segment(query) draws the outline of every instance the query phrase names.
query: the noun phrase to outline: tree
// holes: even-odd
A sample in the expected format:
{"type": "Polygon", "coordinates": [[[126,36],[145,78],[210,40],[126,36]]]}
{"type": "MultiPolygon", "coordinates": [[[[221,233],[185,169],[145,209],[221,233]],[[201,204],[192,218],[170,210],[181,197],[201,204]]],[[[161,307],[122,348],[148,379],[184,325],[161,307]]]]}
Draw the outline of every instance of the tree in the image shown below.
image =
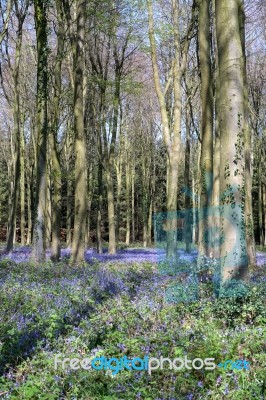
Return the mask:
{"type": "Polygon", "coordinates": [[[242,0],[226,0],[222,1],[216,0],[216,22],[219,69],[220,84],[219,103],[219,123],[221,138],[220,190],[221,202],[221,225],[222,233],[221,254],[222,282],[233,279],[247,278],[248,264],[246,249],[244,207],[245,203],[244,198],[245,183],[244,179],[245,169],[244,155],[245,133],[245,58],[242,46],[240,24],[242,4],[242,0]]]}
{"type": "Polygon", "coordinates": [[[72,248],[72,262],[75,263],[81,262],[84,258],[86,227],[86,211],[87,207],[86,202],[86,191],[87,187],[86,178],[86,148],[85,141],[84,118],[84,100],[83,91],[84,69],[84,48],[85,32],[86,10],[86,0],[77,0],[77,24],[76,45],[76,49],[74,57],[74,68],[75,72],[74,79],[74,122],[75,144],[75,211],[74,230],[72,248]]]}
{"type": "MultiPolygon", "coordinates": [[[[15,13],[17,21],[16,40],[15,39],[16,44],[14,65],[13,69],[14,93],[13,109],[14,127],[13,144],[14,148],[13,157],[13,168],[14,172],[13,177],[11,209],[10,210],[8,225],[7,252],[12,252],[13,248],[14,238],[16,226],[17,205],[20,187],[19,183],[20,177],[21,157],[20,159],[21,147],[21,124],[20,101],[20,67],[22,43],[23,25],[26,17],[29,4],[29,1],[22,2],[20,6],[18,1],[14,1],[15,9],[15,13]]],[[[23,233],[24,236],[24,229],[22,229],[23,233]]]]}
{"type": "Polygon", "coordinates": [[[200,198],[199,211],[199,247],[200,263],[202,256],[209,256],[209,250],[212,238],[211,232],[209,228],[211,220],[210,215],[210,211],[212,203],[213,175],[213,87],[213,81],[211,67],[211,52],[210,47],[211,43],[210,28],[210,0],[199,0],[199,24],[198,31],[199,53],[200,65],[201,87],[201,108],[202,112],[201,119],[201,142],[200,175],[200,181],[199,194],[200,198]]]}
{"type": "Polygon", "coordinates": [[[36,262],[42,262],[45,258],[45,227],[46,199],[46,173],[47,153],[48,131],[48,114],[47,110],[48,94],[48,52],[47,29],[47,2],[40,0],[34,0],[35,21],[37,42],[37,161],[37,171],[36,190],[35,207],[34,224],[33,247],[33,257],[36,262]]]}
{"type": "Polygon", "coordinates": [[[242,1],[239,5],[239,25],[242,49],[244,61],[243,77],[245,108],[244,120],[245,120],[244,140],[245,146],[244,152],[245,166],[245,223],[246,231],[245,229],[248,260],[249,264],[255,265],[256,263],[255,245],[254,234],[253,214],[252,205],[252,186],[251,163],[251,129],[249,123],[248,84],[247,80],[246,59],[246,54],[245,23],[245,19],[244,2],[242,1]]]}
{"type": "Polygon", "coordinates": [[[61,80],[62,64],[64,48],[64,16],[62,4],[60,0],[56,0],[57,18],[58,22],[57,41],[57,52],[54,76],[54,93],[53,112],[52,131],[50,137],[53,174],[53,186],[54,190],[52,202],[52,258],[54,261],[58,261],[60,256],[60,245],[61,199],[61,170],[59,153],[58,151],[57,138],[59,126],[59,105],[61,93],[61,80]]]}
{"type": "Polygon", "coordinates": [[[179,0],[173,0],[172,4],[173,38],[173,57],[171,61],[171,68],[168,74],[168,78],[164,89],[162,86],[160,76],[155,36],[155,28],[152,4],[152,0],[147,0],[148,10],[150,48],[153,70],[155,87],[160,107],[163,135],[167,153],[167,210],[168,214],[167,221],[167,256],[170,258],[176,258],[176,233],[171,227],[172,220],[177,207],[178,179],[178,174],[179,160],[181,149],[181,106],[182,102],[181,81],[187,65],[187,57],[190,40],[190,36],[194,25],[194,13],[185,38],[183,50],[181,48],[179,26],[180,9],[179,8],[179,0]],[[169,106],[167,103],[166,96],[171,86],[173,91],[170,97],[174,99],[172,103],[173,111],[173,122],[169,113],[169,106]]]}

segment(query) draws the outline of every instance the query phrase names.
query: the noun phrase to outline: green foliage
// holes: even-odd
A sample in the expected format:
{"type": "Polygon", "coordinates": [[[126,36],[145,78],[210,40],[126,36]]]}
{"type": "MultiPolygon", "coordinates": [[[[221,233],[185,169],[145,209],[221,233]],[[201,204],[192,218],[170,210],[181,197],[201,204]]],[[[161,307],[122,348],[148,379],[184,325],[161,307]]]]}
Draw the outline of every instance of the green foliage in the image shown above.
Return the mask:
{"type": "Polygon", "coordinates": [[[167,287],[172,284],[182,286],[182,277],[173,278],[159,274],[151,264],[138,265],[110,264],[104,268],[97,265],[73,269],[61,262],[56,265],[45,265],[38,268],[25,264],[5,264],[5,270],[0,269],[0,278],[2,289],[0,295],[0,366],[2,374],[0,381],[1,391],[7,392],[6,399],[99,399],[233,399],[263,399],[265,392],[265,379],[264,368],[266,360],[265,353],[265,282],[249,285],[245,290],[239,287],[232,289],[234,296],[215,298],[210,284],[200,284],[198,301],[186,302],[181,291],[179,302],[168,303],[165,298],[167,287]],[[150,375],[145,371],[122,371],[113,377],[109,371],[54,369],[54,357],[59,354],[63,357],[93,357],[102,355],[109,357],[162,356],[172,358],[186,356],[190,359],[214,357],[217,364],[226,360],[247,359],[252,367],[249,371],[226,370],[217,367],[214,371],[196,370],[156,370],[150,375]]]}
{"type": "Polygon", "coordinates": [[[227,282],[226,282],[220,286],[219,292],[219,296],[222,298],[237,298],[241,297],[246,296],[249,291],[248,287],[244,282],[237,280],[232,279],[227,282]]]}

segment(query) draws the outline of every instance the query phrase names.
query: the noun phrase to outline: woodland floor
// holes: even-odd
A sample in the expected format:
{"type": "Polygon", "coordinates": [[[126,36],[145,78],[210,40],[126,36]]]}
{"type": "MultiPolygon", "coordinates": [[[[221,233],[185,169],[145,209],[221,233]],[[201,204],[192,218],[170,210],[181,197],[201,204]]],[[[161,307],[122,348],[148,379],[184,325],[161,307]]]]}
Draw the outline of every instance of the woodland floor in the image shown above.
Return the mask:
{"type": "MultiPolygon", "coordinates": [[[[107,249],[103,249],[103,254],[98,254],[95,248],[88,248],[85,253],[85,261],[91,264],[98,260],[101,263],[112,262],[125,263],[138,263],[147,262],[155,264],[164,260],[166,254],[165,250],[156,248],[143,248],[138,247],[134,248],[119,249],[116,255],[109,255],[107,249]]],[[[17,246],[11,254],[7,256],[1,256],[0,260],[6,257],[17,263],[29,261],[32,249],[30,246],[17,246]]],[[[180,248],[178,251],[178,260],[182,263],[192,263],[196,261],[198,253],[196,249],[193,249],[189,254],[180,248]]],[[[266,264],[266,252],[256,252],[257,265],[261,266],[266,264]]],[[[61,249],[61,258],[62,260],[70,258],[71,253],[71,249],[67,248],[61,249]]],[[[49,260],[52,252],[48,249],[46,253],[47,260],[49,260]]]]}
{"type": "Polygon", "coordinates": [[[93,248],[86,251],[86,262],[81,268],[69,265],[70,249],[63,249],[61,262],[54,264],[48,261],[37,268],[29,261],[31,248],[17,246],[9,258],[0,258],[0,398],[4,400],[141,400],[236,400],[249,399],[264,400],[266,393],[265,369],[266,355],[265,338],[266,308],[266,279],[265,274],[266,252],[257,252],[257,265],[250,269],[250,280],[247,286],[236,287],[237,292],[217,297],[214,284],[210,281],[202,282],[191,280],[187,273],[196,264],[197,252],[194,248],[189,255],[178,249],[180,271],[185,272],[178,277],[164,260],[165,252],[161,249],[128,248],[119,250],[116,256],[109,256],[106,251],[99,256],[93,248]],[[218,366],[211,371],[193,369],[176,371],[167,368],[155,371],[150,375],[145,371],[123,370],[114,376],[110,371],[55,369],[54,362],[56,355],[73,358],[116,357],[167,357],[171,359],[186,356],[190,361],[198,357],[203,359],[213,357],[218,366]],[[250,370],[224,369],[217,363],[246,359],[250,364],[250,370]]]}

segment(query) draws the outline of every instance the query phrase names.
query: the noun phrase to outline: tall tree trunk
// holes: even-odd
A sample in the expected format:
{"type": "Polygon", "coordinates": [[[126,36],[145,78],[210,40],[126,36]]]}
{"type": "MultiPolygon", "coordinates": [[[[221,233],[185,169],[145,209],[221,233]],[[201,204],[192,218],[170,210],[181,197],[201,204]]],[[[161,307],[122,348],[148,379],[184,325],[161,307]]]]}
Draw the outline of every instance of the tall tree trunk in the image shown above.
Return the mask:
{"type": "Polygon", "coordinates": [[[37,69],[37,149],[38,153],[37,158],[37,172],[36,191],[34,227],[34,235],[33,240],[34,244],[33,251],[33,257],[36,262],[42,262],[45,258],[45,223],[46,201],[46,167],[48,131],[47,102],[48,94],[47,90],[48,84],[48,65],[47,58],[48,54],[47,33],[47,4],[40,0],[34,0],[37,43],[38,62],[37,69]]]}
{"type": "Polygon", "coordinates": [[[72,162],[71,157],[72,159],[73,147],[72,136],[71,123],[69,119],[67,126],[67,133],[64,151],[65,152],[66,162],[66,169],[67,175],[70,179],[67,179],[67,201],[66,208],[67,206],[66,225],[66,243],[68,248],[70,248],[72,243],[72,208],[73,186],[73,182],[71,164],[72,162]]]}
{"type": "Polygon", "coordinates": [[[90,245],[91,241],[90,232],[91,214],[91,210],[93,197],[93,166],[91,163],[87,172],[88,176],[88,189],[87,206],[86,225],[86,238],[85,240],[86,248],[90,245]]]}
{"type": "Polygon", "coordinates": [[[215,108],[215,139],[214,148],[213,179],[213,206],[219,206],[220,202],[220,159],[221,155],[220,148],[220,132],[219,125],[218,110],[219,108],[218,104],[219,100],[219,77],[217,73],[216,80],[216,86],[215,93],[216,91],[215,108]]]}
{"type": "Polygon", "coordinates": [[[109,160],[106,165],[106,175],[107,191],[107,195],[108,217],[108,226],[109,234],[108,253],[112,255],[117,253],[116,252],[116,245],[115,224],[115,213],[114,198],[114,194],[113,179],[111,169],[112,171],[112,163],[110,166],[109,160]]]}
{"type": "Polygon", "coordinates": [[[204,265],[204,257],[210,255],[209,250],[211,247],[212,234],[210,230],[211,222],[210,214],[212,202],[213,170],[213,90],[211,66],[211,62],[210,45],[211,41],[210,32],[210,0],[199,0],[199,50],[200,62],[201,84],[201,105],[202,109],[201,126],[201,140],[202,138],[201,148],[199,192],[200,199],[199,210],[199,263],[204,265]]]}
{"type": "Polygon", "coordinates": [[[150,247],[152,243],[152,221],[153,205],[153,201],[151,200],[150,202],[148,218],[148,222],[147,237],[147,246],[150,247]]]}
{"type": "Polygon", "coordinates": [[[245,118],[245,134],[244,138],[245,148],[245,212],[246,239],[248,260],[250,265],[256,265],[255,241],[254,236],[253,212],[252,205],[252,183],[251,160],[251,129],[249,125],[249,121],[248,88],[246,68],[245,39],[245,17],[244,4],[243,0],[239,0],[239,23],[243,56],[244,60],[243,78],[244,84],[245,113],[244,120],[245,118]]]}
{"type": "Polygon", "coordinates": [[[105,137],[105,165],[106,175],[107,191],[108,219],[109,235],[108,254],[116,254],[116,243],[115,220],[115,215],[114,192],[114,187],[112,174],[114,166],[114,155],[117,133],[119,112],[120,96],[121,74],[118,60],[116,60],[115,85],[115,90],[113,103],[114,103],[113,117],[112,128],[112,137],[110,147],[110,149],[108,145],[107,139],[105,137]]]}
{"type": "MultiPolygon", "coordinates": [[[[97,252],[101,255],[103,251],[102,246],[102,240],[101,231],[102,219],[101,215],[102,211],[103,191],[103,173],[102,156],[100,152],[100,159],[98,166],[98,192],[97,213],[97,225],[96,229],[97,241],[97,252]]],[[[101,151],[102,145],[101,147],[101,143],[99,146],[99,150],[101,151]]],[[[100,141],[100,136],[99,139],[100,141]]]]}
{"type": "Polygon", "coordinates": [[[198,243],[197,242],[197,229],[196,231],[197,223],[197,210],[196,195],[196,191],[195,176],[195,172],[193,169],[192,174],[192,198],[193,216],[193,224],[192,239],[194,244],[198,243]]]}
{"type": "Polygon", "coordinates": [[[191,251],[192,232],[191,199],[189,194],[190,192],[190,132],[191,118],[189,110],[187,106],[186,111],[186,137],[185,160],[185,167],[184,176],[185,190],[186,188],[185,195],[185,235],[186,253],[191,251]]]}
{"type": "Polygon", "coordinates": [[[245,206],[244,195],[244,186],[245,161],[243,151],[245,139],[245,97],[244,88],[245,82],[244,75],[245,63],[241,40],[241,35],[239,21],[239,12],[242,0],[216,0],[216,21],[220,82],[224,83],[220,86],[219,107],[219,119],[221,138],[220,190],[221,202],[221,228],[222,232],[221,255],[221,271],[223,284],[226,280],[246,278],[248,270],[248,261],[246,252],[245,223],[243,212],[245,206]]]}
{"type": "Polygon", "coordinates": [[[259,187],[258,204],[259,222],[259,241],[260,245],[264,246],[264,231],[263,210],[263,206],[264,194],[263,187],[260,176],[261,172],[259,166],[258,176],[259,174],[259,181],[258,183],[259,187]]]}
{"type": "Polygon", "coordinates": [[[86,178],[86,148],[85,141],[84,118],[83,78],[84,72],[84,48],[85,28],[86,0],[77,0],[77,26],[76,47],[76,51],[74,60],[75,70],[74,99],[74,121],[75,143],[75,211],[74,230],[72,248],[72,264],[84,261],[85,243],[86,219],[86,211],[87,207],[86,202],[86,193],[87,189],[86,178]]]}
{"type": "Polygon", "coordinates": [[[149,153],[146,157],[147,150],[145,149],[146,150],[145,154],[142,154],[141,159],[141,180],[142,190],[141,194],[142,206],[142,220],[143,242],[143,247],[147,247],[148,243],[148,231],[149,217],[150,195],[150,188],[151,184],[150,179],[150,166],[149,153]]]}
{"type": "Polygon", "coordinates": [[[67,210],[66,229],[66,243],[68,248],[71,247],[72,241],[72,231],[71,233],[72,225],[72,208],[71,204],[72,194],[72,181],[70,178],[67,182],[67,210]]]}
{"type": "MultiPolygon", "coordinates": [[[[130,242],[130,189],[131,191],[130,182],[130,166],[129,161],[127,158],[126,169],[126,245],[129,246],[130,242]]],[[[128,152],[128,149],[126,145],[127,150],[128,152]]]]}
{"type": "Polygon", "coordinates": [[[61,0],[56,0],[57,18],[58,22],[57,39],[57,57],[54,74],[55,83],[54,84],[54,107],[53,124],[50,143],[51,148],[53,175],[53,187],[52,210],[52,250],[51,259],[54,261],[58,261],[60,257],[60,238],[61,216],[61,169],[57,143],[57,138],[59,122],[59,105],[61,93],[61,77],[62,63],[64,48],[64,17],[62,4],[61,0]]]}
{"type": "MultiPolygon", "coordinates": [[[[119,244],[120,223],[121,205],[122,183],[122,171],[121,158],[118,162],[117,168],[117,192],[116,211],[116,238],[119,244]]],[[[121,154],[120,157],[122,157],[121,154]]]]}
{"type": "Polygon", "coordinates": [[[263,202],[264,218],[264,246],[266,246],[266,185],[263,185],[263,202]]]}
{"type": "Polygon", "coordinates": [[[134,244],[135,240],[135,164],[133,161],[132,169],[132,173],[131,180],[132,178],[131,185],[132,198],[131,200],[132,218],[132,241],[134,244]]]}
{"type": "Polygon", "coordinates": [[[25,117],[23,115],[22,122],[20,133],[20,199],[21,221],[20,225],[21,229],[21,245],[24,246],[25,244],[25,223],[26,225],[25,218],[25,148],[24,127],[24,119],[25,117]]]}
{"type": "Polygon", "coordinates": [[[181,146],[181,80],[185,70],[187,62],[187,55],[189,44],[188,38],[181,58],[181,51],[179,29],[179,0],[172,0],[172,6],[174,29],[173,37],[174,39],[174,48],[175,52],[173,60],[173,77],[170,76],[163,91],[160,77],[159,70],[155,37],[155,31],[152,4],[152,0],[147,0],[149,25],[149,36],[151,51],[151,55],[155,88],[159,103],[162,122],[163,135],[167,153],[167,189],[166,187],[167,196],[167,258],[176,258],[177,254],[176,230],[173,229],[173,222],[176,218],[178,183],[178,171],[181,146]],[[174,119],[172,133],[170,127],[171,124],[168,116],[166,96],[172,77],[173,79],[173,109],[174,119]]]}
{"type": "Polygon", "coordinates": [[[16,39],[15,64],[13,75],[14,85],[14,104],[13,108],[14,126],[13,142],[14,148],[14,163],[13,168],[14,172],[13,179],[13,185],[11,206],[10,211],[8,225],[8,230],[7,245],[6,250],[9,254],[13,249],[14,238],[16,226],[16,220],[18,197],[19,193],[20,165],[20,143],[21,139],[20,134],[21,127],[20,126],[20,92],[19,86],[20,64],[21,55],[22,37],[22,32],[23,24],[25,17],[20,17],[17,13],[18,21],[18,27],[16,39]]]}
{"type": "MultiPolygon", "coordinates": [[[[45,224],[46,228],[45,233],[46,248],[50,248],[51,244],[52,223],[52,209],[51,188],[51,174],[52,174],[50,161],[48,161],[50,158],[50,151],[47,151],[47,158],[48,156],[47,165],[47,172],[46,177],[47,175],[46,188],[46,205],[45,224]]],[[[50,133],[49,136],[51,137],[50,133]]],[[[49,138],[48,141],[49,143],[49,138]]]]}
{"type": "Polygon", "coordinates": [[[32,195],[31,184],[32,186],[31,173],[30,161],[28,158],[27,167],[27,173],[26,177],[27,185],[27,209],[28,221],[27,226],[28,224],[27,235],[27,245],[30,245],[32,241],[32,227],[33,229],[32,222],[32,195]]]}
{"type": "MultiPolygon", "coordinates": [[[[221,151],[219,119],[219,114],[218,116],[219,108],[220,82],[219,69],[217,42],[216,30],[215,28],[213,33],[214,37],[214,43],[215,61],[216,59],[215,68],[215,97],[214,101],[215,119],[215,125],[214,127],[215,131],[214,135],[215,139],[214,144],[213,167],[213,181],[212,204],[215,210],[214,212],[213,223],[214,231],[212,243],[213,245],[213,257],[218,259],[220,256],[220,234],[219,236],[220,228],[220,165],[221,151]]],[[[212,0],[212,5],[214,12],[214,27],[216,23],[215,16],[215,0],[212,0]]]]}
{"type": "Polygon", "coordinates": [[[145,180],[144,183],[142,191],[142,212],[143,232],[143,247],[147,248],[148,238],[148,227],[149,209],[149,204],[148,195],[147,191],[148,189],[145,184],[145,180]]]}

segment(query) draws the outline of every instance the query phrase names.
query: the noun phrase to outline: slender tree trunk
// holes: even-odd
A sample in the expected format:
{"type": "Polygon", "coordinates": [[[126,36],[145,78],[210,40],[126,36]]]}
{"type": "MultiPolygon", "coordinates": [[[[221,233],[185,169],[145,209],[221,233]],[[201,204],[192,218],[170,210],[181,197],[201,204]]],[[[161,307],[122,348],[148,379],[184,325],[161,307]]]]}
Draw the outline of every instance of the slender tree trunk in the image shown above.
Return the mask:
{"type": "Polygon", "coordinates": [[[266,185],[263,185],[263,204],[264,220],[264,246],[266,246],[266,185]]]}
{"type": "Polygon", "coordinates": [[[210,255],[209,250],[211,247],[212,234],[210,230],[211,222],[210,214],[212,199],[213,171],[213,90],[211,65],[210,42],[210,0],[199,0],[199,50],[200,62],[201,84],[201,104],[202,108],[201,129],[201,140],[202,138],[201,148],[199,192],[200,199],[199,210],[199,263],[204,265],[204,257],[210,255]]]}
{"type": "MultiPolygon", "coordinates": [[[[12,169],[13,161],[13,157],[11,157],[11,160],[7,160],[7,161],[8,181],[11,182],[8,189],[8,209],[11,210],[12,199],[13,187],[13,176],[12,169]]],[[[9,217],[6,226],[6,241],[8,237],[9,225],[9,217]]],[[[12,148],[12,143],[10,144],[11,150],[11,154],[13,153],[12,148]]]]}
{"type": "Polygon", "coordinates": [[[57,143],[57,138],[59,122],[59,104],[61,93],[61,77],[62,63],[64,48],[64,20],[63,9],[61,0],[56,0],[57,18],[58,22],[57,39],[57,57],[54,74],[55,83],[54,84],[54,107],[53,124],[50,143],[51,148],[53,175],[53,187],[52,210],[52,252],[51,259],[54,261],[58,261],[60,257],[60,238],[61,216],[61,187],[62,183],[61,178],[61,169],[57,143]]]}
{"type": "Polygon", "coordinates": [[[150,202],[148,218],[148,222],[147,237],[147,246],[150,247],[152,243],[152,221],[153,205],[153,201],[151,200],[150,202]]]}
{"type": "MultiPolygon", "coordinates": [[[[213,182],[212,203],[214,211],[213,223],[214,231],[212,242],[213,246],[213,257],[219,260],[220,254],[220,234],[219,236],[220,228],[220,169],[221,147],[220,139],[219,112],[219,106],[220,84],[219,67],[217,43],[216,31],[214,28],[214,47],[216,64],[215,67],[215,101],[214,105],[215,115],[215,139],[214,146],[213,169],[213,182]]],[[[215,10],[215,0],[211,0],[214,12],[215,10]]],[[[214,13],[214,27],[216,23],[215,12],[214,13]]]]}
{"type": "Polygon", "coordinates": [[[27,165],[27,174],[26,178],[27,182],[27,209],[28,221],[27,240],[27,245],[30,245],[32,241],[32,204],[31,200],[32,198],[32,194],[31,187],[32,183],[30,171],[31,170],[30,165],[30,160],[28,160],[27,165]]]}
{"type": "Polygon", "coordinates": [[[195,173],[193,170],[192,175],[192,198],[193,216],[193,226],[192,239],[194,244],[198,243],[197,242],[196,228],[197,224],[197,205],[195,197],[196,197],[195,178],[195,173]]]}
{"type": "MultiPolygon", "coordinates": [[[[177,254],[176,231],[173,227],[173,222],[176,218],[178,183],[178,171],[181,146],[181,80],[185,70],[187,61],[187,53],[189,45],[188,39],[181,59],[181,53],[179,29],[179,1],[172,0],[172,6],[174,25],[174,31],[173,36],[175,52],[173,62],[173,112],[174,116],[173,127],[173,134],[170,128],[170,122],[167,110],[166,93],[162,87],[160,78],[155,37],[155,33],[153,12],[151,0],[148,0],[149,37],[151,50],[151,55],[155,88],[159,103],[162,122],[164,140],[167,152],[167,189],[166,187],[167,196],[167,258],[176,258],[177,254]]],[[[168,80],[166,87],[171,83],[168,80]]]]}
{"type": "Polygon", "coordinates": [[[21,221],[21,245],[24,246],[25,244],[25,223],[26,225],[25,218],[25,148],[24,127],[24,116],[22,120],[23,121],[20,132],[20,199],[21,221]]]}
{"type": "Polygon", "coordinates": [[[130,182],[130,169],[129,160],[127,160],[126,167],[126,245],[129,246],[130,242],[130,200],[130,189],[131,191],[130,182]]]}
{"type": "Polygon", "coordinates": [[[91,239],[90,236],[90,227],[91,215],[91,211],[93,192],[93,173],[92,175],[93,170],[93,166],[92,163],[89,167],[88,174],[88,183],[89,185],[88,190],[87,207],[86,226],[86,236],[85,241],[86,249],[90,244],[91,239]]]}
{"type": "Polygon", "coordinates": [[[37,160],[38,165],[37,170],[36,195],[35,205],[34,232],[33,242],[34,240],[33,255],[35,262],[42,262],[45,258],[45,223],[46,201],[46,157],[48,134],[47,98],[48,98],[47,88],[48,84],[48,66],[47,57],[48,53],[47,44],[47,4],[40,0],[34,0],[37,41],[38,64],[37,69],[37,136],[38,134],[37,147],[38,151],[37,160]]]}
{"type": "Polygon", "coordinates": [[[185,162],[184,181],[186,190],[185,193],[185,236],[186,252],[191,252],[192,231],[191,200],[189,193],[190,193],[190,131],[191,119],[190,112],[187,106],[186,113],[186,139],[185,158],[185,162]]]}
{"type": "MultiPolygon", "coordinates": [[[[47,172],[46,193],[46,205],[45,224],[46,228],[45,233],[46,248],[50,248],[51,244],[52,224],[52,212],[51,191],[51,166],[49,161],[48,160],[47,167],[47,172]]],[[[49,160],[50,158],[50,151],[47,152],[48,158],[49,160]]]]}
{"type": "Polygon", "coordinates": [[[149,167],[150,169],[149,162],[149,153],[147,157],[146,154],[147,150],[145,148],[146,152],[141,156],[141,175],[142,193],[141,197],[142,201],[142,219],[143,241],[143,247],[147,247],[148,243],[149,217],[150,193],[149,194],[150,189],[150,180],[149,167]]]}
{"type": "Polygon", "coordinates": [[[121,205],[122,184],[122,169],[121,160],[119,160],[117,168],[117,192],[116,211],[116,238],[119,244],[120,223],[121,205]]]}
{"type": "Polygon", "coordinates": [[[97,245],[97,251],[99,254],[103,254],[102,239],[102,216],[103,198],[104,190],[103,177],[104,157],[103,150],[102,131],[105,140],[106,132],[105,122],[106,120],[106,114],[105,97],[106,87],[107,73],[108,69],[106,68],[105,74],[102,76],[102,80],[103,84],[101,87],[101,94],[99,108],[98,130],[97,135],[98,159],[98,188],[97,211],[97,223],[96,227],[97,245]]]}
{"type": "Polygon", "coordinates": [[[115,224],[115,213],[114,198],[114,194],[113,181],[111,169],[113,167],[111,166],[108,161],[106,171],[107,194],[108,216],[109,237],[108,252],[110,255],[116,254],[116,245],[115,224]]]}
{"type": "Polygon", "coordinates": [[[260,245],[264,245],[264,232],[263,209],[263,205],[264,195],[263,186],[260,177],[261,172],[259,167],[258,176],[259,174],[259,183],[258,181],[259,189],[258,203],[259,221],[259,239],[260,245]]]}
{"type": "Polygon", "coordinates": [[[16,223],[17,207],[19,191],[20,167],[20,143],[21,139],[20,134],[20,99],[19,86],[20,64],[21,55],[22,37],[22,30],[24,18],[18,18],[18,27],[16,40],[15,63],[14,71],[13,75],[14,85],[14,106],[13,110],[14,124],[14,138],[13,142],[14,146],[14,176],[11,205],[8,224],[8,230],[7,245],[6,249],[8,253],[12,252],[13,248],[14,239],[14,235],[16,235],[16,223]]]}
{"type": "Polygon", "coordinates": [[[116,242],[115,219],[115,215],[114,192],[114,187],[112,174],[114,166],[114,153],[117,134],[118,124],[119,111],[120,97],[120,92],[121,78],[120,69],[116,66],[115,81],[114,106],[113,122],[112,129],[112,137],[110,147],[110,149],[105,138],[105,165],[106,175],[108,207],[108,219],[109,235],[108,254],[116,254],[116,242]]]}
{"type": "Polygon", "coordinates": [[[72,181],[70,178],[67,182],[67,212],[66,227],[67,233],[66,238],[67,242],[66,243],[68,248],[71,247],[72,241],[72,235],[71,231],[72,227],[72,210],[71,201],[73,192],[72,191],[72,181]]]}
{"type": "Polygon", "coordinates": [[[132,217],[132,241],[134,244],[135,240],[135,165],[133,161],[132,170],[132,174],[131,179],[132,177],[131,186],[132,197],[131,201],[132,217]]]}
{"type": "Polygon", "coordinates": [[[221,155],[220,146],[220,133],[218,113],[219,107],[219,93],[220,89],[219,78],[219,71],[217,71],[216,76],[215,102],[215,140],[214,147],[213,180],[213,206],[218,207],[220,203],[220,159],[221,155]]]}
{"type": "MultiPolygon", "coordinates": [[[[103,251],[102,246],[102,238],[101,231],[102,219],[101,215],[102,211],[103,189],[103,170],[101,153],[100,154],[100,160],[98,166],[98,194],[97,215],[97,226],[96,230],[97,238],[97,252],[101,255],[103,251]]],[[[101,152],[101,146],[101,144],[99,147],[101,152]]]]}
{"type": "Polygon", "coordinates": [[[72,248],[72,263],[78,263],[84,261],[85,243],[86,219],[86,193],[87,189],[86,178],[86,153],[84,123],[84,109],[83,86],[84,62],[84,50],[85,28],[86,2],[85,0],[77,0],[77,31],[76,42],[75,65],[74,103],[74,120],[75,142],[75,211],[74,230],[72,248]]]}
{"type": "Polygon", "coordinates": [[[120,98],[120,91],[121,77],[120,73],[118,69],[116,69],[115,84],[114,105],[114,109],[112,131],[112,138],[111,143],[109,149],[108,143],[105,137],[105,166],[106,174],[107,194],[108,216],[108,224],[109,236],[108,253],[111,254],[116,254],[116,240],[115,217],[114,190],[114,187],[112,174],[114,166],[114,153],[117,133],[118,125],[119,106],[120,98]]]}
{"type": "Polygon", "coordinates": [[[142,196],[142,212],[143,232],[143,247],[147,248],[148,236],[148,229],[149,207],[149,203],[147,189],[145,179],[143,183],[142,196]]]}
{"type": "Polygon", "coordinates": [[[252,183],[251,160],[251,129],[249,125],[248,90],[247,75],[246,71],[245,38],[245,17],[244,4],[242,0],[238,0],[239,2],[239,22],[241,39],[244,62],[243,76],[244,84],[245,113],[245,134],[244,138],[245,148],[245,215],[246,237],[247,251],[249,264],[256,265],[255,241],[254,236],[253,212],[252,205],[252,183]]]}
{"type": "Polygon", "coordinates": [[[72,244],[72,211],[73,183],[71,165],[71,155],[73,152],[72,134],[71,129],[71,123],[72,122],[68,121],[67,128],[67,134],[64,151],[65,152],[66,162],[66,172],[69,179],[67,179],[67,191],[66,206],[67,210],[66,214],[66,243],[68,248],[70,248],[72,244]]]}

